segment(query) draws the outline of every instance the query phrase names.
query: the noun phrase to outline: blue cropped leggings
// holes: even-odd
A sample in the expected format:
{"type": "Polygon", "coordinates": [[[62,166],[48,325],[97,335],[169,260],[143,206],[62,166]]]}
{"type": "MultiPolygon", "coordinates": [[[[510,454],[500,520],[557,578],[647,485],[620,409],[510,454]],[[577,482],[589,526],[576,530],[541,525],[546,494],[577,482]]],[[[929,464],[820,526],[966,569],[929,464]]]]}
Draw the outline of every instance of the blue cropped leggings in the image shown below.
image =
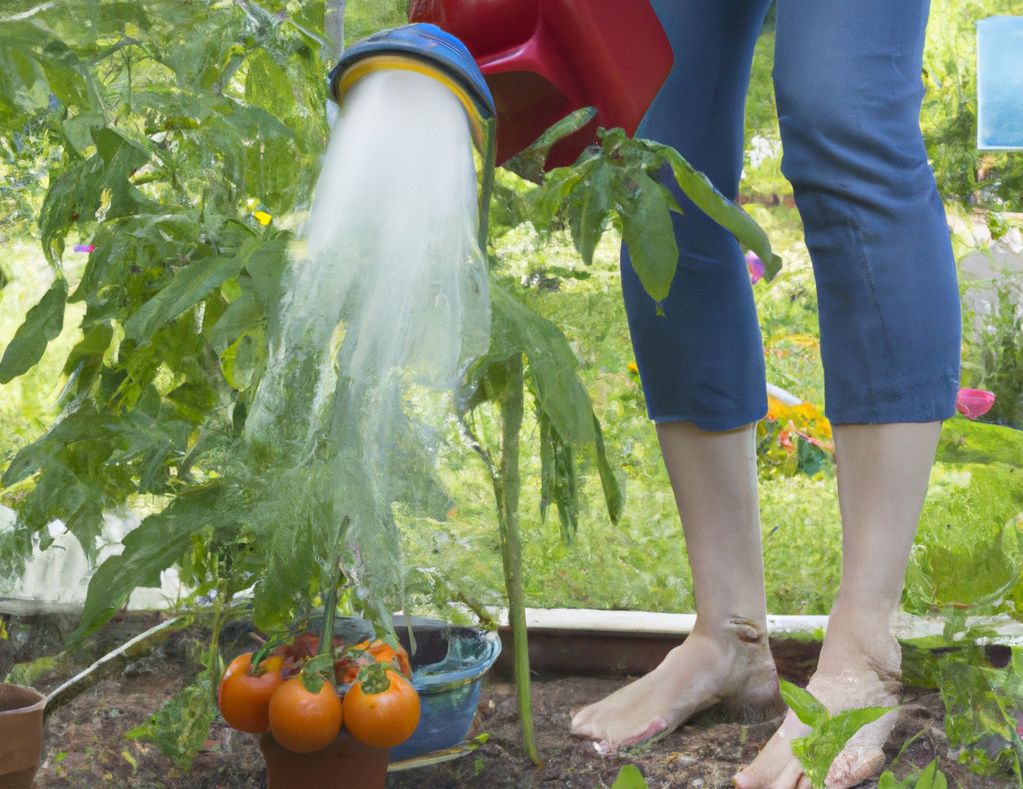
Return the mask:
{"type": "MultiPolygon", "coordinates": [[[[922,56],[928,0],[777,0],[774,80],[783,149],[782,171],[793,187],[816,280],[827,417],[835,424],[935,421],[953,415],[958,384],[961,328],[955,267],[946,220],[919,130],[922,56]]],[[[662,317],[638,280],[625,249],[622,256],[622,284],[629,324],[650,416],[655,421],[687,420],[706,430],[726,430],[754,422],[766,414],[764,355],[752,291],[741,250],[734,238],[675,191],[686,213],[673,217],[681,258],[662,317]]],[[[744,105],[753,51],[770,0],[653,0],[676,55],[674,67],[636,134],[674,146],[728,197],[736,197],[743,159],[744,105]]]]}

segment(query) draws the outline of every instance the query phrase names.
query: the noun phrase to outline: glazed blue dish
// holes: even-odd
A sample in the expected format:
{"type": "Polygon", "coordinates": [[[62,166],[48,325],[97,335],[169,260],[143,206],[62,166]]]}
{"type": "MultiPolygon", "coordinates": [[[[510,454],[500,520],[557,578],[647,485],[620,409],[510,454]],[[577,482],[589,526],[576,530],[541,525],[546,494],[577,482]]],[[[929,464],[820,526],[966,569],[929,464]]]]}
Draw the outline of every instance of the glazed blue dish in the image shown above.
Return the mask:
{"type": "Polygon", "coordinates": [[[455,626],[439,620],[412,618],[411,625],[415,649],[411,648],[408,636],[407,620],[398,617],[395,621],[395,629],[410,655],[413,672],[413,684],[419,693],[422,711],[418,727],[409,739],[392,749],[390,759],[394,762],[410,759],[454,747],[462,742],[470,730],[480,696],[482,675],[493,665],[502,650],[499,634],[474,628],[455,626]]]}

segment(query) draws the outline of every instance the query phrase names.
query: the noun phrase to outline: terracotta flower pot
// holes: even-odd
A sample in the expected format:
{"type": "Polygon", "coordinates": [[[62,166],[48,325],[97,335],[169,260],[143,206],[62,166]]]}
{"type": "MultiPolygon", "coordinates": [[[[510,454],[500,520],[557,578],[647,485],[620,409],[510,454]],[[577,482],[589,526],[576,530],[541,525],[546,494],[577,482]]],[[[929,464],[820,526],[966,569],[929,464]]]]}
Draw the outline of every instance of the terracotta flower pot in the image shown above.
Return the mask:
{"type": "Polygon", "coordinates": [[[260,738],[260,747],[267,765],[267,784],[269,789],[310,789],[314,787],[333,787],[337,789],[384,789],[389,759],[389,749],[373,747],[363,744],[343,730],[332,744],[322,750],[311,753],[300,754],[284,749],[269,732],[260,738]]]}
{"type": "Polygon", "coordinates": [[[0,789],[30,789],[42,756],[43,717],[46,698],[34,689],[0,682],[0,789]]]}

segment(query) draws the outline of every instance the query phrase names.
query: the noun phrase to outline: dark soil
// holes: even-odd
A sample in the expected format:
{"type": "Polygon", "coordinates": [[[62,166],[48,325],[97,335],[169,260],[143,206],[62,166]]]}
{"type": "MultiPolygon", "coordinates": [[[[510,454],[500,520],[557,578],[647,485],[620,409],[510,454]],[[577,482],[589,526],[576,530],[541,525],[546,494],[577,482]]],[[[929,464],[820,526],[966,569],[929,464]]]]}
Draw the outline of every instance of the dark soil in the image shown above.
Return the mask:
{"type": "MultiPolygon", "coordinates": [[[[605,695],[624,683],[621,677],[539,676],[532,685],[537,740],[545,765],[539,769],[523,756],[513,684],[498,671],[492,671],[485,681],[473,733],[488,733],[489,739],[474,752],[446,762],[390,774],[388,788],[425,789],[560,787],[587,789],[610,786],[623,764],[636,764],[651,787],[731,787],[731,775],[752,759],[778,722],[749,725],[716,721],[706,717],[647,747],[622,756],[601,757],[590,743],[568,736],[569,711],[605,695]]],[[[201,643],[202,633],[185,631],[172,635],[146,654],[137,654],[101,670],[99,678],[47,714],[44,761],[37,778],[38,787],[205,787],[223,789],[265,786],[265,768],[254,737],[231,730],[218,719],[190,772],[183,772],[151,744],[124,739],[122,734],[145,720],[195,672],[194,647],[201,643]]],[[[904,699],[904,716],[890,744],[889,760],[894,759],[902,742],[922,731],[892,768],[902,776],[938,757],[951,787],[991,789],[1013,786],[1013,781],[977,777],[950,758],[942,727],[943,706],[936,692],[911,692],[904,699]]],[[[0,646],[0,676],[4,676],[14,662],[58,651],[61,628],[52,622],[8,620],[11,638],[0,646]]],[[[84,654],[81,663],[62,665],[38,679],[35,686],[46,693],[96,657],[84,654]]],[[[91,649],[100,654],[154,621],[143,622],[136,620],[115,627],[91,649]]],[[[806,676],[789,676],[796,682],[806,676]]]]}

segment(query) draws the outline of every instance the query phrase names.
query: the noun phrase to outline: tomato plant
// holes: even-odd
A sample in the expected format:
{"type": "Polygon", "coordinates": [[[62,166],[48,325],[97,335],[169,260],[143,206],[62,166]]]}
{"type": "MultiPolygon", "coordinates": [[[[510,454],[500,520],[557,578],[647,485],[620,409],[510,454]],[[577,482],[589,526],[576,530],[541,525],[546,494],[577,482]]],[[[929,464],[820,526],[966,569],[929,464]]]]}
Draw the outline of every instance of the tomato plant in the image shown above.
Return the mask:
{"type": "Polygon", "coordinates": [[[345,695],[343,704],[346,729],[357,739],[366,744],[377,747],[393,747],[408,739],[416,729],[420,718],[421,706],[418,693],[409,681],[396,670],[384,663],[375,663],[361,668],[357,680],[345,695]]]}
{"type": "Polygon", "coordinates": [[[282,683],[281,670],[284,658],[273,655],[266,658],[254,669],[252,665],[253,652],[238,655],[227,667],[218,686],[217,698],[218,706],[225,720],[235,729],[256,734],[265,733],[269,728],[268,710],[271,697],[282,683]]]}
{"type": "Polygon", "coordinates": [[[342,704],[332,684],[319,678],[311,679],[306,674],[283,681],[271,698],[269,705],[269,728],[276,741],[286,749],[299,753],[309,753],[323,749],[337,737],[343,721],[342,704]],[[311,690],[307,685],[307,680],[312,684],[319,683],[318,690],[311,690]]]}

